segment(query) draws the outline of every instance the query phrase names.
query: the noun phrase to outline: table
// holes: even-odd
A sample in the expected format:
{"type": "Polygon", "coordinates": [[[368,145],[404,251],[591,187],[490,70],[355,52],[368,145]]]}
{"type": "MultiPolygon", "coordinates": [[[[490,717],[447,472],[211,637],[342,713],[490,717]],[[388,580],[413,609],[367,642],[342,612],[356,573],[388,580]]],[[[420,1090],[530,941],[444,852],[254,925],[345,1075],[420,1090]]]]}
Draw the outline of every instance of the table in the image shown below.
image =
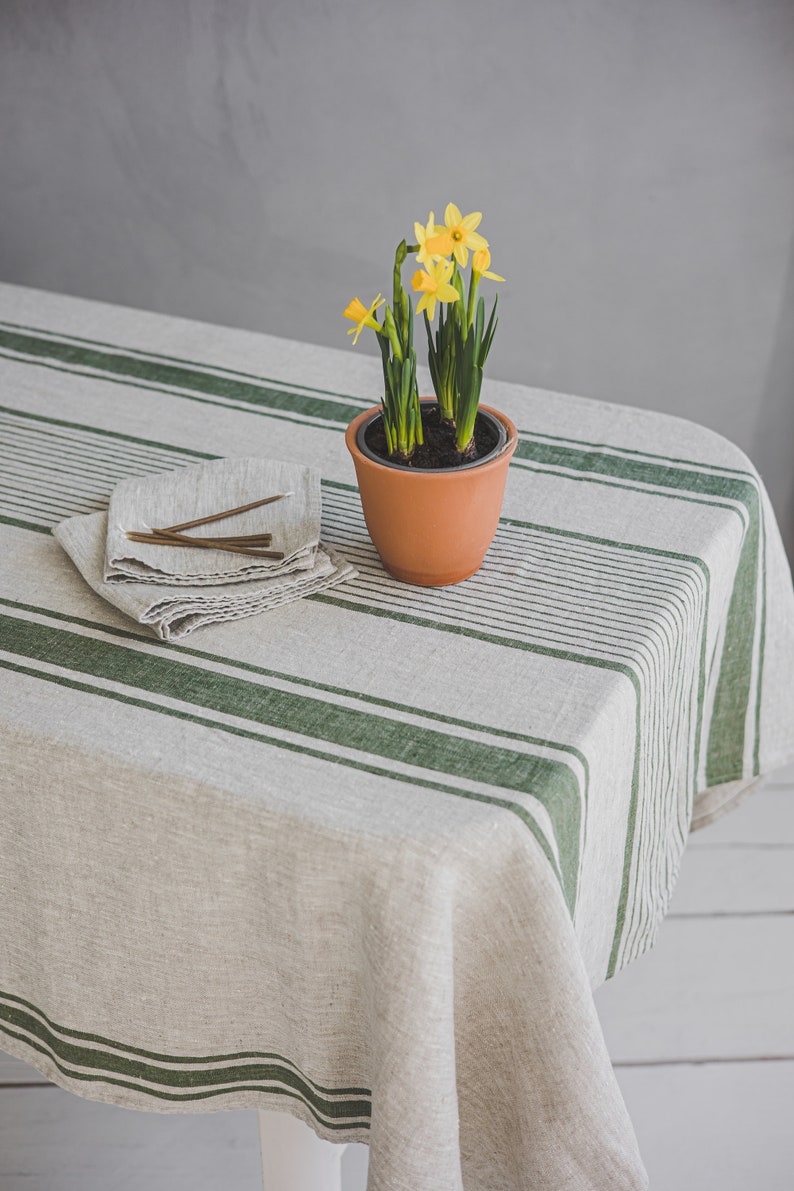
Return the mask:
{"type": "Polygon", "coordinates": [[[369,1191],[493,1191],[642,1188],[647,1180],[601,1034],[590,991],[652,946],[670,897],[689,830],[721,812],[758,776],[794,758],[794,598],[780,539],[761,481],[742,452],[709,430],[662,415],[492,381],[484,398],[510,415],[521,430],[497,536],[481,573],[443,591],[402,586],[383,573],[366,535],[342,433],[348,420],[379,397],[379,362],[355,354],[15,287],[0,286],[2,626],[3,743],[0,794],[0,1045],[74,1093],[134,1108],[189,1112],[251,1107],[291,1114],[326,1141],[370,1144],[369,1191]],[[49,533],[62,517],[103,508],[116,481],[216,457],[254,454],[315,464],[323,474],[323,537],[355,563],[359,577],[328,593],[164,645],[88,589],[49,533]]]}

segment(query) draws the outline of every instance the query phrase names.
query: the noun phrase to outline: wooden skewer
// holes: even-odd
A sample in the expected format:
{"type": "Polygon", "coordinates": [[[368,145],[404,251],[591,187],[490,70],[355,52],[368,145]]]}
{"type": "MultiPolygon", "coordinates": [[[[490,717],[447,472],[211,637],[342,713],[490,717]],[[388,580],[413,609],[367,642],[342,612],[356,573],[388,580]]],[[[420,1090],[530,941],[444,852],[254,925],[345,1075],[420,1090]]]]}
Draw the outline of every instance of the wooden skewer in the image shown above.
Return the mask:
{"type": "Polygon", "coordinates": [[[194,545],[200,548],[227,548],[231,546],[237,546],[241,548],[245,546],[250,547],[252,543],[231,543],[213,542],[202,537],[195,537],[171,532],[167,533],[153,530],[150,535],[143,535],[146,540],[157,541],[162,544],[184,545],[189,546],[194,545]]]}
{"type": "Polygon", "coordinates": [[[272,533],[257,534],[230,536],[206,536],[201,539],[208,542],[213,542],[244,545],[257,543],[263,545],[269,544],[272,540],[272,533]]]}
{"type": "Polygon", "coordinates": [[[271,543],[267,540],[248,542],[236,542],[223,539],[219,541],[211,540],[200,537],[191,537],[175,535],[165,535],[157,533],[148,533],[141,531],[130,531],[126,533],[128,539],[165,545],[170,544],[176,546],[194,546],[198,548],[212,548],[224,546],[236,546],[242,548],[267,548],[271,543]]]}
{"type": "Polygon", "coordinates": [[[193,545],[197,548],[213,549],[236,554],[241,554],[256,558],[280,560],[284,558],[284,552],[267,551],[250,548],[226,545],[221,545],[198,542],[194,543],[180,542],[167,539],[149,537],[141,538],[130,537],[131,541],[144,541],[149,544],[159,546],[169,545],[173,547],[187,548],[193,545]]]}
{"type": "Polygon", "coordinates": [[[175,540],[196,541],[208,543],[220,543],[240,545],[268,545],[272,540],[272,533],[266,533],[232,536],[208,536],[194,537],[168,530],[154,529],[150,531],[153,536],[175,540]]]}
{"type": "MultiPolygon", "coordinates": [[[[229,517],[271,503],[278,501],[294,494],[290,492],[272,496],[201,518],[167,527],[164,532],[178,532],[229,517]]],[[[152,532],[162,532],[157,529],[152,532]]]]}
{"type": "Polygon", "coordinates": [[[209,542],[199,538],[180,538],[173,536],[158,536],[154,534],[136,533],[131,531],[126,534],[128,540],[156,545],[165,545],[183,547],[193,547],[201,549],[212,549],[241,554],[259,558],[284,559],[284,552],[262,550],[229,544],[209,542]]]}

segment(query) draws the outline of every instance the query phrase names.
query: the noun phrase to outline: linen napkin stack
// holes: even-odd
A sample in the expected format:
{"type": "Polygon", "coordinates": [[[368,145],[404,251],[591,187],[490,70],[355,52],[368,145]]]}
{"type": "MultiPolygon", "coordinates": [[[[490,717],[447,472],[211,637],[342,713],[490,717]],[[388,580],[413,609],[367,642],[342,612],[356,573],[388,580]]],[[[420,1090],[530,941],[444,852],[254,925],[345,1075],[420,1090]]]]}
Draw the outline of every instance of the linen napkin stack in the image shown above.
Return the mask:
{"type": "Polygon", "coordinates": [[[164,640],[176,640],[205,625],[250,616],[332,586],[356,574],[353,567],[335,551],[320,543],[321,496],[318,472],[299,465],[258,458],[222,459],[153,476],[135,477],[120,482],[112,493],[108,511],[70,518],[56,526],[52,532],[93,590],[164,640]],[[272,534],[271,550],[284,556],[278,559],[204,548],[131,541],[126,534],[182,524],[279,494],[282,499],[185,532],[186,536],[272,534]]]}

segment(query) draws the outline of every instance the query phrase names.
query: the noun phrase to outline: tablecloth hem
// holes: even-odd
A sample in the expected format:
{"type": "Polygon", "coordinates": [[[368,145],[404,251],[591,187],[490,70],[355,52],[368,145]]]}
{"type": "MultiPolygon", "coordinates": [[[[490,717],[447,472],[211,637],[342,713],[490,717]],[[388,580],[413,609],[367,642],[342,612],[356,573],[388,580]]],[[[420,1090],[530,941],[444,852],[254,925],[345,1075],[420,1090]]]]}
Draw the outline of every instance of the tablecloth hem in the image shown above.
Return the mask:
{"type": "Polygon", "coordinates": [[[2,1051],[26,1063],[59,1088],[89,1101],[105,1103],[135,1111],[169,1114],[204,1113],[245,1109],[279,1111],[289,1114],[310,1127],[320,1139],[338,1143],[360,1143],[369,1145],[371,1129],[359,1126],[332,1128],[317,1120],[308,1108],[287,1094],[266,1091],[234,1092],[176,1102],[162,1100],[145,1092],[113,1087],[99,1079],[90,1087],[80,1080],[71,1079],[63,1074],[48,1058],[19,1040],[2,1035],[2,1051]]]}
{"type": "Polygon", "coordinates": [[[794,763],[794,746],[777,751],[770,757],[764,759],[763,772],[757,775],[751,775],[727,782],[716,784],[696,794],[690,828],[692,832],[706,827],[740,805],[750,793],[756,789],[777,770],[794,763]]]}

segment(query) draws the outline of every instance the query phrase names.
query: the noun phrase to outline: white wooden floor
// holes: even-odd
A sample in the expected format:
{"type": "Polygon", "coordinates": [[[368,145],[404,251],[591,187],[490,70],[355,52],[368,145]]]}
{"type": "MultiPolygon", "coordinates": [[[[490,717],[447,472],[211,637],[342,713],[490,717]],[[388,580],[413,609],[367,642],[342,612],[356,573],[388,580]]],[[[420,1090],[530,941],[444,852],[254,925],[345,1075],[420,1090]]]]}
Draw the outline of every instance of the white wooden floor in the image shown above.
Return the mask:
{"type": "MultiPolygon", "coordinates": [[[[794,766],[773,776],[736,811],[691,838],[675,899],[655,949],[599,991],[596,997],[608,1044],[650,1174],[652,1191],[790,1191],[794,1184],[794,771],[794,766]]],[[[262,1191],[257,1115],[251,1112],[167,1116],[126,1111],[85,1101],[49,1085],[33,1070],[0,1052],[0,1191],[262,1191]]],[[[364,1191],[366,1147],[350,1147],[343,1162],[346,1191],[364,1191]]]]}

